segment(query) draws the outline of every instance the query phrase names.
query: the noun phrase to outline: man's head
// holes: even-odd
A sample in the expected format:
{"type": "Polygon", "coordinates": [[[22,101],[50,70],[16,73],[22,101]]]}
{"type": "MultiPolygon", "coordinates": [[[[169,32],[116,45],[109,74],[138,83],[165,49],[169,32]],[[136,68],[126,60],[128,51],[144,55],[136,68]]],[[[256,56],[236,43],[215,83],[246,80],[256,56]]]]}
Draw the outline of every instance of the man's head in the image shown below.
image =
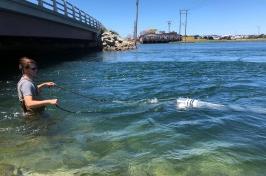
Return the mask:
{"type": "Polygon", "coordinates": [[[35,60],[34,62],[34,60],[27,57],[22,57],[19,61],[19,69],[23,72],[21,73],[26,74],[32,77],[35,77],[37,74],[37,64],[35,60]]]}

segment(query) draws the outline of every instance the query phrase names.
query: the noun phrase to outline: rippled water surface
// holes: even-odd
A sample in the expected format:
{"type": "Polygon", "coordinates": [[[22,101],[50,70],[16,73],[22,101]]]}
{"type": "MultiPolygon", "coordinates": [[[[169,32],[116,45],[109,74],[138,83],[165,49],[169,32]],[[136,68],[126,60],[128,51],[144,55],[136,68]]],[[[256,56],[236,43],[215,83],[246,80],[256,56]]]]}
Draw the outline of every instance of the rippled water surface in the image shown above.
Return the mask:
{"type": "Polygon", "coordinates": [[[7,81],[0,81],[0,166],[9,164],[21,169],[25,175],[119,175],[142,176],[211,176],[215,175],[232,176],[263,176],[266,172],[266,42],[231,42],[223,43],[140,45],[137,50],[111,53],[107,52],[93,54],[71,61],[65,62],[40,70],[38,81],[53,81],[64,88],[88,96],[85,98],[57,88],[46,90],[42,92],[43,97],[59,98],[61,107],[71,111],[79,111],[75,114],[65,112],[53,107],[46,108],[51,118],[28,122],[23,120],[17,98],[15,85],[19,78],[15,76],[7,81]],[[185,108],[179,108],[176,100],[180,98],[187,98],[199,100],[204,104],[209,103],[205,106],[198,106],[187,103],[185,108]]]}

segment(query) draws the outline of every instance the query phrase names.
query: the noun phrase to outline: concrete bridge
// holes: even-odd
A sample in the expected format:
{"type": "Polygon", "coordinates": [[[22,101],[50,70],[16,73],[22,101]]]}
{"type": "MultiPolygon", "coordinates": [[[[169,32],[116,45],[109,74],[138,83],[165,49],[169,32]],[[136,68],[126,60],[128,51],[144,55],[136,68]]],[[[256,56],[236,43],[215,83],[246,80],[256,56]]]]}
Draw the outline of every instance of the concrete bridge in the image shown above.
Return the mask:
{"type": "Polygon", "coordinates": [[[99,34],[100,31],[103,27],[100,22],[95,19],[83,11],[79,9],[73,5],[63,0],[0,0],[0,25],[1,23],[0,34],[2,36],[12,36],[35,37],[42,37],[65,38],[75,39],[90,40],[94,40],[95,35],[99,34]]]}
{"type": "Polygon", "coordinates": [[[33,57],[41,63],[48,62],[52,62],[52,63],[67,59],[72,59],[72,54],[86,54],[87,52],[101,49],[100,35],[104,27],[100,22],[91,16],[65,0],[0,0],[0,60],[5,62],[5,67],[0,72],[5,72],[7,71],[13,73],[17,68],[17,62],[20,57],[25,56],[33,57]]]}
{"type": "Polygon", "coordinates": [[[26,55],[29,51],[42,50],[46,51],[62,49],[65,50],[77,48],[98,48],[100,44],[100,35],[104,27],[101,23],[86,13],[75,6],[64,0],[0,0],[0,52],[5,53],[12,51],[16,51],[22,55],[26,55]]]}

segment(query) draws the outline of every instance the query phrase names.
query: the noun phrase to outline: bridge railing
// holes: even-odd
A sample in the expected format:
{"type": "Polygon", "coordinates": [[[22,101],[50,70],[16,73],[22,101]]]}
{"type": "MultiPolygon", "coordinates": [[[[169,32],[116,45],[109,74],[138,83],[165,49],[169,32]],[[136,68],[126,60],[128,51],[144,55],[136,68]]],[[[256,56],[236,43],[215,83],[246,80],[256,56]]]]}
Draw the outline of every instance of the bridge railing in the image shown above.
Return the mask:
{"type": "Polygon", "coordinates": [[[78,21],[89,26],[98,30],[104,28],[102,24],[97,20],[92,17],[88,14],[78,8],[65,0],[23,0],[29,2],[38,6],[42,8],[48,9],[55,12],[56,13],[60,14],[78,21]]]}

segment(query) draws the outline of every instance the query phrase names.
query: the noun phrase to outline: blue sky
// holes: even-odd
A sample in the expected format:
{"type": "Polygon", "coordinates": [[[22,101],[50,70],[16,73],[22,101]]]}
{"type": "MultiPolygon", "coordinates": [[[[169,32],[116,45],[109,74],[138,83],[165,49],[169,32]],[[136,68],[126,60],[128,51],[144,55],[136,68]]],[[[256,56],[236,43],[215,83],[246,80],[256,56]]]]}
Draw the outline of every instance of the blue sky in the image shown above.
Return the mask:
{"type": "MultiPolygon", "coordinates": [[[[266,0],[140,0],[139,23],[139,31],[142,31],[146,29],[154,28],[159,30],[168,31],[167,21],[170,20],[172,21],[171,29],[175,31],[179,31],[179,9],[189,9],[187,34],[192,35],[198,34],[200,35],[217,34],[221,35],[248,34],[266,33],[266,0]]],[[[135,6],[136,0],[67,0],[70,2],[102,22],[107,28],[117,31],[123,37],[133,33],[133,28],[135,17],[135,6]]]]}

